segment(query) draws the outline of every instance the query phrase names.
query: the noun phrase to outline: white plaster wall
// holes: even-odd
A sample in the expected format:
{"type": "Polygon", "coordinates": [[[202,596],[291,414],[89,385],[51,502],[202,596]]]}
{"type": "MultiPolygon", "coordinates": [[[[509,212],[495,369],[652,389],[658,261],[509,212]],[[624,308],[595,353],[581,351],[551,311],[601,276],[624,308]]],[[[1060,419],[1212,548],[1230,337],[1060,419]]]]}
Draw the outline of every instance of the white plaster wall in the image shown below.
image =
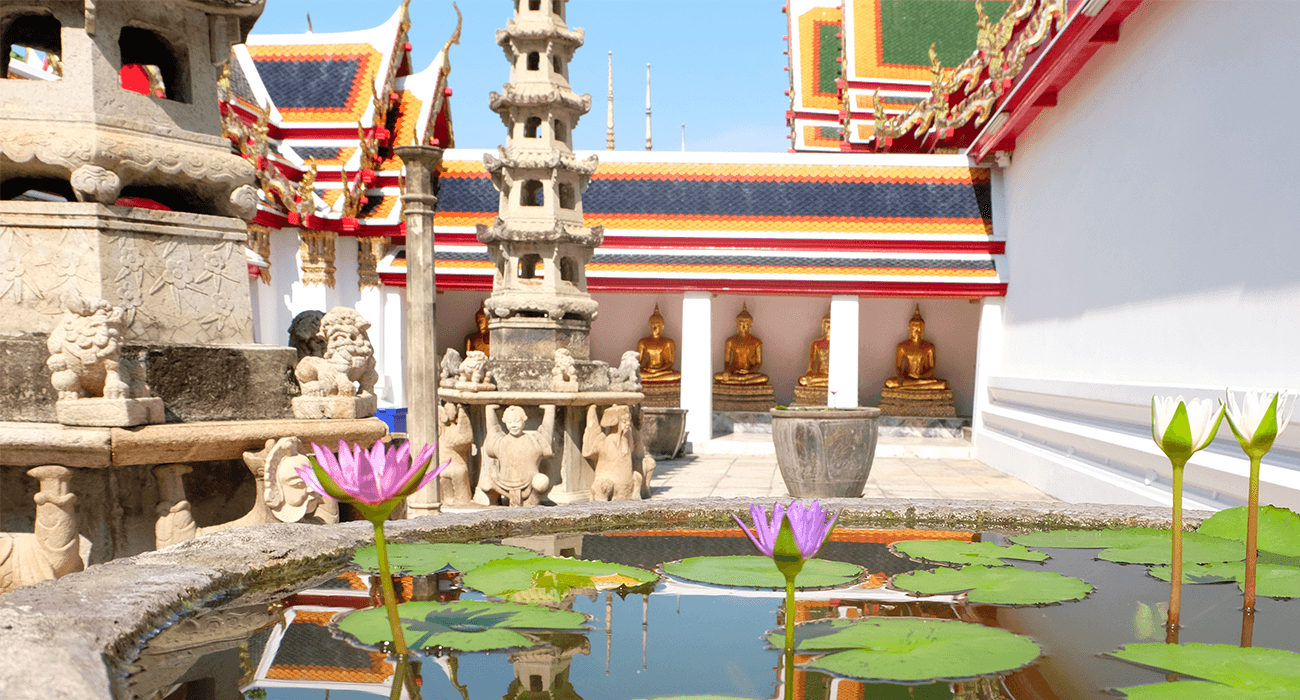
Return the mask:
{"type": "MultiPolygon", "coordinates": [[[[1012,163],[1004,172],[1006,215],[994,222],[1007,239],[1008,266],[1014,273],[1000,318],[988,318],[989,331],[1000,325],[1000,339],[981,360],[990,365],[990,434],[976,436],[980,458],[1066,499],[1168,504],[1168,484],[1153,446],[1140,449],[1143,426],[1097,408],[1109,404],[1142,414],[1143,402],[1128,393],[1182,391],[1197,394],[1222,386],[1300,389],[1300,322],[1300,240],[1296,215],[1300,192],[1300,145],[1261,114],[1292,114],[1300,104],[1294,91],[1280,90],[1300,69],[1295,30],[1300,26],[1300,2],[1145,2],[1123,24],[1119,44],[1104,47],[1019,139],[1012,163]],[[1074,452],[1083,436],[1091,436],[1086,458],[1074,452]],[[1035,386],[1031,391],[1001,391],[997,386],[1035,386]]],[[[1188,466],[1188,487],[1210,506],[1232,504],[1240,497],[1240,452],[1226,427],[1203,461],[1188,466]]],[[[1293,467],[1270,469],[1266,460],[1264,501],[1300,502],[1293,467]]],[[[1281,440],[1275,464],[1296,463],[1281,440]]]]}

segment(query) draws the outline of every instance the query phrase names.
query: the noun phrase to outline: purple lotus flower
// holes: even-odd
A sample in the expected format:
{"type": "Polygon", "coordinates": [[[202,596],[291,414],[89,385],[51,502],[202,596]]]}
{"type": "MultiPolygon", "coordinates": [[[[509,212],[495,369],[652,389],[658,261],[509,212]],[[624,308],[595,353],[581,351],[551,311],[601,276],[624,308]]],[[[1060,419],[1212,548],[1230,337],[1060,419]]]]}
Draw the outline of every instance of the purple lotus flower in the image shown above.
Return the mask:
{"type": "Polygon", "coordinates": [[[805,561],[815,556],[830,534],[838,514],[831,514],[829,519],[817,500],[809,504],[796,501],[791,503],[788,509],[779,502],[775,504],[769,521],[763,508],[757,504],[751,505],[751,513],[754,524],[754,532],[750,531],[738,516],[733,517],[754,545],[766,556],[775,557],[776,541],[784,518],[789,521],[801,561],[805,561]]]}
{"type": "Polygon", "coordinates": [[[371,514],[378,515],[381,510],[385,518],[400,501],[429,483],[446,467],[447,463],[434,468],[431,464],[435,449],[433,445],[426,445],[412,461],[410,444],[406,443],[397,448],[387,447],[377,440],[371,449],[367,450],[358,445],[350,447],[341,439],[337,458],[328,449],[317,444],[312,445],[315,456],[312,468],[299,467],[296,471],[310,489],[332,500],[353,503],[369,520],[371,514]]]}

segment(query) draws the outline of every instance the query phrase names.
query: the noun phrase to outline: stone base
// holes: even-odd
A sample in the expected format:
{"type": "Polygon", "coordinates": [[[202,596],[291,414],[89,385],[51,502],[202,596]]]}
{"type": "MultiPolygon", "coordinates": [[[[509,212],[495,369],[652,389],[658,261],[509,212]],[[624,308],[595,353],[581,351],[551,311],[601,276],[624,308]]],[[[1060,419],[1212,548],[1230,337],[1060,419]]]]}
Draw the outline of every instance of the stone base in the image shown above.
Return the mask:
{"type": "Polygon", "coordinates": [[[882,391],[880,409],[884,415],[934,417],[955,417],[956,413],[952,389],[899,389],[885,387],[882,391]]]}
{"type": "Polygon", "coordinates": [[[680,408],[681,381],[665,382],[656,382],[642,381],[642,392],[645,396],[642,406],[649,408],[680,408]]]}
{"type": "Polygon", "coordinates": [[[67,426],[127,427],[165,422],[164,403],[160,397],[124,399],[90,398],[56,402],[56,412],[59,423],[67,426]]]}
{"type": "Polygon", "coordinates": [[[349,397],[340,396],[328,397],[314,397],[300,396],[291,401],[295,419],[354,419],[374,416],[377,411],[377,397],[371,393],[365,396],[349,397]]]}
{"type": "Polygon", "coordinates": [[[715,382],[713,386],[713,406],[716,411],[766,411],[775,407],[774,390],[770,384],[754,385],[735,385],[723,384],[715,382]]]}
{"type": "Polygon", "coordinates": [[[609,365],[602,361],[576,360],[575,365],[577,384],[570,389],[556,390],[552,373],[554,365],[553,356],[524,360],[499,358],[494,355],[488,359],[488,369],[497,392],[554,392],[558,391],[599,392],[609,391],[609,365]]]}
{"type": "Polygon", "coordinates": [[[791,405],[800,406],[811,406],[822,407],[828,405],[827,397],[828,391],[826,387],[809,387],[796,385],[794,389],[794,400],[791,405]]]}
{"type": "Polygon", "coordinates": [[[879,433],[881,437],[942,438],[963,439],[963,430],[969,430],[970,418],[886,416],[881,419],[879,433]]]}

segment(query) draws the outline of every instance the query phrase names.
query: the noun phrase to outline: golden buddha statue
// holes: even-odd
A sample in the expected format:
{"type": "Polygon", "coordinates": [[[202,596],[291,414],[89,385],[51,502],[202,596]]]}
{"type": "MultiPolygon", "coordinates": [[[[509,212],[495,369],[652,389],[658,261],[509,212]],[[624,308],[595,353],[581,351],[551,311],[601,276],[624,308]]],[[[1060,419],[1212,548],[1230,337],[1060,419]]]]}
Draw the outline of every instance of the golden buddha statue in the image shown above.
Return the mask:
{"type": "Polygon", "coordinates": [[[469,334],[465,337],[465,350],[467,356],[470,351],[481,351],[486,355],[490,356],[490,335],[488,330],[489,318],[482,305],[474,317],[477,330],[476,332],[469,334]]]}
{"type": "Polygon", "coordinates": [[[798,386],[823,388],[828,386],[830,345],[829,338],[831,320],[829,310],[821,322],[822,335],[811,343],[809,351],[808,371],[797,379],[798,386]]]}
{"type": "Polygon", "coordinates": [[[750,334],[753,324],[753,317],[747,310],[746,306],[742,303],[742,310],[736,317],[737,334],[727,339],[724,348],[724,360],[725,370],[714,375],[715,383],[734,385],[763,385],[769,382],[768,376],[759,372],[762,362],[762,340],[750,334]]]}
{"type": "Polygon", "coordinates": [[[934,391],[948,389],[948,381],[934,378],[935,360],[935,346],[924,339],[924,320],[920,312],[918,303],[913,316],[909,322],[909,338],[898,344],[896,352],[896,367],[898,374],[886,380],[885,384],[887,388],[906,390],[913,389],[934,391]]]}
{"type": "Polygon", "coordinates": [[[662,335],[665,327],[665,323],[656,303],[653,314],[649,318],[650,336],[638,340],[637,350],[640,354],[641,381],[660,382],[680,381],[681,375],[674,368],[676,349],[675,341],[662,335]]]}

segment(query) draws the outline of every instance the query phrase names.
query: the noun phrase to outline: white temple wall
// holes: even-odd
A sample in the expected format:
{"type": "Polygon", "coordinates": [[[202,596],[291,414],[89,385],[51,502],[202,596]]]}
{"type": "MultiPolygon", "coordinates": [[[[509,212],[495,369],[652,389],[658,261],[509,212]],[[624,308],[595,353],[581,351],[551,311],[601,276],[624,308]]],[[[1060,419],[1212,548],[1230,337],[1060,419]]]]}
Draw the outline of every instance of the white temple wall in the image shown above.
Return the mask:
{"type": "MultiPolygon", "coordinates": [[[[1151,394],[1221,397],[1224,386],[1300,390],[1300,270],[1296,218],[1300,146],[1265,124],[1253,125],[1222,101],[1231,94],[1272,104],[1264,111],[1279,115],[1300,105],[1293,94],[1276,90],[1300,70],[1294,34],[1300,23],[1300,3],[1257,2],[1246,13],[1235,3],[1143,3],[1124,24],[1118,45],[1105,46],[1023,135],[1004,175],[1006,214],[994,221],[1007,238],[1007,261],[1014,272],[1003,308],[987,308],[981,334],[987,343],[986,404],[977,421],[976,443],[980,459],[1068,501],[1168,504],[1170,465],[1150,439],[1149,404],[1151,394]]],[[[1247,463],[1225,423],[1214,445],[1194,458],[1187,471],[1187,505],[1218,507],[1244,502],[1247,463]]],[[[1265,461],[1261,501],[1300,507],[1300,428],[1291,426],[1265,461]]]]}

